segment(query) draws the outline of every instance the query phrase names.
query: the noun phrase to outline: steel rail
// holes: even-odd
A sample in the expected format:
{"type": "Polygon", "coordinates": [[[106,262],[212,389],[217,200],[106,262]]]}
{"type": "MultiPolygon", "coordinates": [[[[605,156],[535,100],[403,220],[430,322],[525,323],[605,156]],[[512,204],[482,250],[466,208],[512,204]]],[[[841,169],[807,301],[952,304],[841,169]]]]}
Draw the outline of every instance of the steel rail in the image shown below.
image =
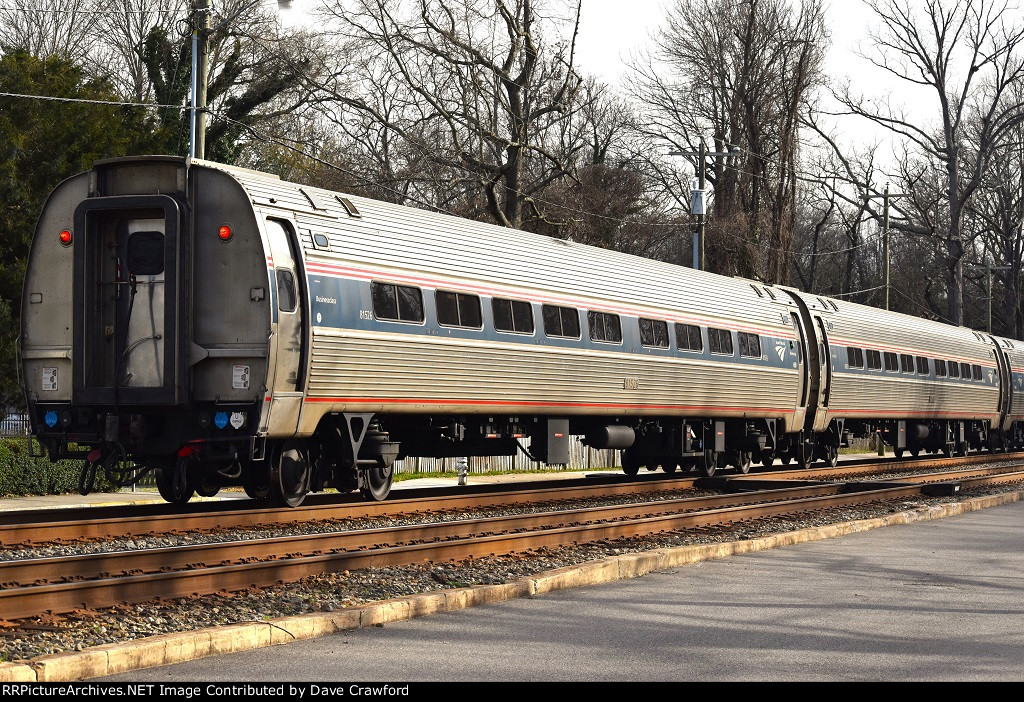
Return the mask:
{"type": "Polygon", "coordinates": [[[840,484],[828,484],[732,494],[708,496],[492,517],[255,539],[249,539],[153,548],[131,551],[116,551],[41,558],[0,561],[0,583],[58,582],[78,578],[96,578],[115,573],[134,574],[206,564],[224,564],[252,559],[276,558],[287,555],[366,549],[383,544],[403,544],[517,531],[568,526],[582,523],[735,507],[772,501],[836,494],[845,487],[840,484]]]}
{"type": "MultiPolygon", "coordinates": [[[[381,502],[358,501],[349,503],[301,506],[294,508],[258,507],[195,513],[189,512],[139,516],[105,516],[89,519],[31,522],[19,524],[0,525],[0,545],[31,544],[55,541],[125,536],[263,526],[274,524],[377,517],[520,504],[537,504],[543,502],[691,489],[699,477],[665,478],[634,483],[625,481],[613,483],[560,485],[556,487],[526,489],[520,484],[514,489],[467,495],[438,495],[415,498],[392,499],[381,502]]],[[[65,515],[50,511],[40,516],[61,518],[65,515]]]]}
{"type": "MultiPolygon", "coordinates": [[[[9,511],[0,515],[0,546],[88,539],[107,539],[126,536],[260,526],[275,524],[344,519],[541,502],[648,492],[692,489],[699,476],[675,477],[659,474],[630,479],[620,475],[590,477],[579,480],[551,480],[525,487],[522,483],[476,486],[467,495],[463,486],[456,495],[445,489],[409,490],[410,495],[381,502],[355,501],[347,495],[341,500],[322,497],[298,508],[246,507],[257,503],[245,500],[198,504],[201,511],[182,512],[169,505],[135,505],[134,509],[93,507],[50,510],[9,511]]],[[[913,470],[1024,458],[1024,453],[1010,454],[973,454],[966,457],[861,462],[829,468],[751,472],[751,478],[828,479],[835,476],[869,474],[884,466],[886,470],[913,470]]]]}
{"type": "MultiPolygon", "coordinates": [[[[290,556],[270,560],[184,569],[167,572],[0,589],[0,609],[8,619],[22,618],[45,612],[62,612],[82,608],[96,608],[118,604],[266,586],[297,580],[310,575],[346,570],[468,558],[650,534],[767,517],[911,497],[921,494],[921,485],[913,484],[842,494],[835,494],[688,512],[667,514],[489,535],[476,535],[429,543],[369,547],[361,550],[313,555],[290,556]]],[[[1024,480],[1024,472],[972,478],[976,486],[994,480],[1024,480]]]]}

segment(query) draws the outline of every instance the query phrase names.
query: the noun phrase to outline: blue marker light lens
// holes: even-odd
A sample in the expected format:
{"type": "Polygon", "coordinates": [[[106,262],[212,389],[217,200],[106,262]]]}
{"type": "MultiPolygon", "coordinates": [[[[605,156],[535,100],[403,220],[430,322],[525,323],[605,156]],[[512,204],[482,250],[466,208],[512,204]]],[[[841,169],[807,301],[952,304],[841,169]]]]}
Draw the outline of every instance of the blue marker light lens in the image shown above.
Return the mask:
{"type": "Polygon", "coordinates": [[[226,412],[217,412],[214,417],[214,423],[217,428],[222,429],[226,427],[230,418],[226,412]]]}
{"type": "Polygon", "coordinates": [[[55,427],[58,421],[58,415],[56,411],[51,410],[46,413],[44,420],[47,426],[51,428],[55,427]]]}

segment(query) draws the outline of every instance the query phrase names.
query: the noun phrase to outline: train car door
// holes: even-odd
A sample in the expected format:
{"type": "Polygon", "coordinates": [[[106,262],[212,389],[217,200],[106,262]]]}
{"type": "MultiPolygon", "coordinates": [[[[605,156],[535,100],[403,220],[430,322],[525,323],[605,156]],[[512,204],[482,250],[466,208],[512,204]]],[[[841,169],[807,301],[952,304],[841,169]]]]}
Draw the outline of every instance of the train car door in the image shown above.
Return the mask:
{"type": "Polygon", "coordinates": [[[77,403],[104,405],[170,405],[180,401],[181,371],[177,352],[180,322],[177,277],[179,262],[178,239],[180,218],[177,204],[169,196],[133,196],[87,199],[76,210],[76,230],[84,233],[75,251],[74,286],[76,293],[73,372],[74,399],[77,403]]]}
{"type": "Polygon", "coordinates": [[[799,381],[798,400],[792,426],[791,431],[799,430],[804,424],[807,410],[810,382],[807,358],[806,339],[799,316],[795,313],[791,313],[791,322],[796,335],[798,362],[799,381]]]}
{"type": "Polygon", "coordinates": [[[818,335],[819,381],[818,407],[821,409],[816,414],[813,430],[817,432],[824,431],[829,425],[828,410],[832,377],[831,366],[831,357],[829,341],[825,320],[819,314],[813,314],[817,327],[818,335]]]}
{"type": "Polygon", "coordinates": [[[303,284],[302,265],[293,228],[288,222],[275,219],[266,219],[266,231],[273,263],[274,317],[276,330],[272,342],[274,365],[272,377],[270,414],[267,427],[269,436],[274,437],[292,436],[296,433],[305,387],[306,310],[307,302],[303,284]]]}

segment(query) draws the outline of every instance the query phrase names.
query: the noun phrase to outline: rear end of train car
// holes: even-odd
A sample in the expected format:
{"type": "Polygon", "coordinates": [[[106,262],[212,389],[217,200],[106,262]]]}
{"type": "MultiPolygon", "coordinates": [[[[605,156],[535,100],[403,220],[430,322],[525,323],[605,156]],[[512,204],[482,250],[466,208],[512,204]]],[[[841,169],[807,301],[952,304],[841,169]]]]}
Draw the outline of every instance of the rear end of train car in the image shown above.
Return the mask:
{"type": "MultiPolygon", "coordinates": [[[[154,469],[162,495],[170,501],[185,501],[194,490],[210,495],[222,485],[245,482],[248,466],[266,460],[266,431],[272,410],[267,391],[274,387],[272,360],[275,354],[272,302],[279,285],[271,276],[272,245],[254,213],[250,198],[228,173],[172,157],[138,157],[97,162],[93,170],[68,179],[51,194],[42,212],[28,261],[23,298],[21,354],[32,431],[52,458],[83,458],[80,491],[88,492],[100,468],[116,483],[128,484],[154,469]]],[[[256,493],[268,486],[249,485],[256,493]]]]}

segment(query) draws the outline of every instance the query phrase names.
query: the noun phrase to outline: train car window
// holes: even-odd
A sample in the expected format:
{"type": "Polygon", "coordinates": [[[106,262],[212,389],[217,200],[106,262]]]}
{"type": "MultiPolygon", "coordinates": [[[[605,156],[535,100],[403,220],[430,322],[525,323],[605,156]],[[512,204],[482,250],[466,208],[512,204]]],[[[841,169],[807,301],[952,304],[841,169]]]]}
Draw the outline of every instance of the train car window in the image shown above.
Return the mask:
{"type": "Polygon", "coordinates": [[[847,347],[848,357],[848,366],[851,368],[864,368],[864,357],[862,349],[854,347],[847,347]]]}
{"type": "Polygon", "coordinates": [[[421,290],[416,287],[372,282],[371,287],[371,294],[375,318],[383,320],[419,323],[424,322],[424,311],[421,290]]]}
{"type": "Polygon", "coordinates": [[[929,358],[917,356],[916,359],[917,374],[922,375],[929,375],[929,358]]]}
{"type": "Polygon", "coordinates": [[[659,320],[640,318],[638,321],[639,325],[640,339],[643,346],[662,348],[669,348],[669,342],[667,322],[659,320]]]}
{"type": "Polygon", "coordinates": [[[535,328],[532,305],[524,301],[495,298],[491,300],[494,317],[495,330],[503,332],[533,334],[535,328]]]}
{"type": "Polygon", "coordinates": [[[960,364],[961,368],[961,377],[966,380],[970,380],[972,378],[972,374],[970,364],[965,362],[960,364]]]}
{"type": "Polygon", "coordinates": [[[136,231],[129,236],[127,243],[127,265],[129,273],[138,276],[155,276],[164,273],[164,234],[158,231],[136,231]]]}
{"type": "Polygon", "coordinates": [[[871,370],[880,370],[882,366],[881,355],[880,351],[868,349],[866,353],[867,368],[871,370]]]}
{"type": "Polygon", "coordinates": [[[974,364],[972,366],[973,376],[974,380],[982,380],[983,377],[982,372],[980,365],[974,364]]]}
{"type": "Polygon", "coordinates": [[[591,340],[600,342],[613,343],[621,343],[622,339],[621,325],[619,316],[614,314],[594,311],[588,311],[588,323],[590,336],[591,340]]]}
{"type": "Polygon", "coordinates": [[[482,328],[482,319],[480,299],[477,295],[444,291],[435,291],[435,299],[439,325],[478,329],[482,328]]]}
{"type": "Polygon", "coordinates": [[[279,310],[283,312],[294,312],[297,305],[297,300],[294,277],[290,270],[283,268],[278,268],[276,272],[279,306],[279,310]]]}
{"type": "Polygon", "coordinates": [[[760,338],[759,335],[748,333],[738,332],[738,340],[740,356],[754,358],[762,358],[760,338]]]}
{"type": "Polygon", "coordinates": [[[675,323],[675,331],[677,346],[678,350],[699,352],[703,352],[703,341],[700,326],[694,325],[675,323]]]}
{"type": "Polygon", "coordinates": [[[959,378],[960,375],[959,370],[959,364],[953,360],[948,363],[948,369],[949,377],[954,378],[959,378]]]}
{"type": "Polygon", "coordinates": [[[580,326],[578,309],[548,305],[542,305],[542,316],[544,324],[545,334],[550,337],[580,338],[580,326]]]}
{"type": "Polygon", "coordinates": [[[914,357],[909,354],[900,354],[901,366],[902,373],[914,373],[916,369],[915,366],[914,357]]]}
{"type": "Polygon", "coordinates": [[[935,369],[935,373],[937,377],[944,377],[947,375],[946,364],[945,360],[935,359],[934,362],[935,369]]]}
{"type": "Polygon", "coordinates": [[[886,371],[895,372],[899,371],[897,355],[893,352],[884,352],[884,363],[886,371]]]}
{"type": "Polygon", "coordinates": [[[733,355],[734,351],[734,345],[731,331],[727,330],[708,327],[708,343],[710,352],[716,354],[733,355]]]}

